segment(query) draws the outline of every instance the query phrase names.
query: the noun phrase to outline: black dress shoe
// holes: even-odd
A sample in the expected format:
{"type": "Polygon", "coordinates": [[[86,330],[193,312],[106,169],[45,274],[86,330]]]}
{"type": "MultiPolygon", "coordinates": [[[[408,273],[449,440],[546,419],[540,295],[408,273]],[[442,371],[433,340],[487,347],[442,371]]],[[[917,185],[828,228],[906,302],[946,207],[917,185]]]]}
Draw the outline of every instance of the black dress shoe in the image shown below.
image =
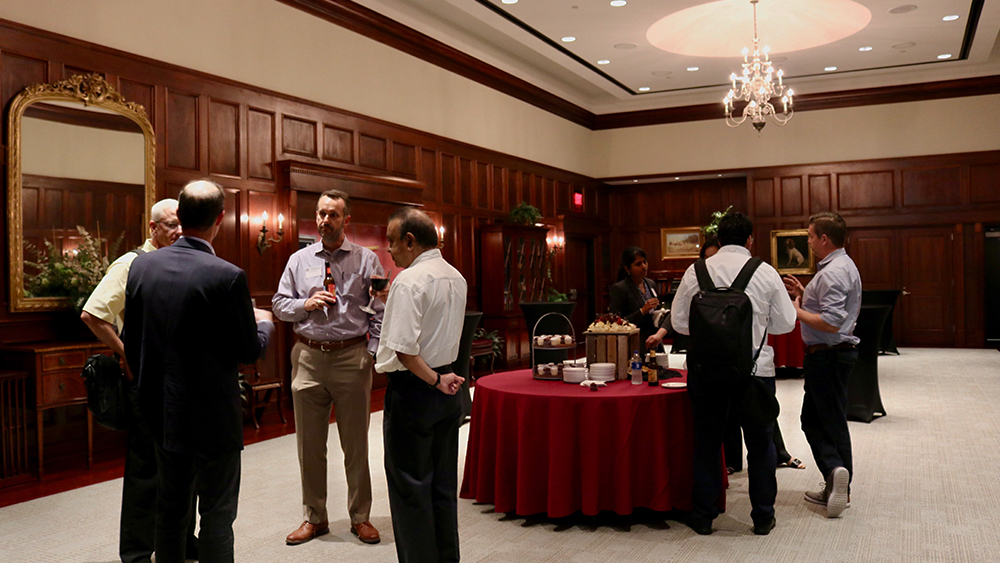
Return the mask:
{"type": "Polygon", "coordinates": [[[686,520],[685,524],[699,535],[708,535],[712,534],[712,522],[709,520],[692,516],[686,520]]]}
{"type": "Polygon", "coordinates": [[[773,530],[776,525],[776,520],[773,516],[769,521],[763,524],[755,524],[753,531],[755,535],[768,535],[771,530],[773,530]]]}

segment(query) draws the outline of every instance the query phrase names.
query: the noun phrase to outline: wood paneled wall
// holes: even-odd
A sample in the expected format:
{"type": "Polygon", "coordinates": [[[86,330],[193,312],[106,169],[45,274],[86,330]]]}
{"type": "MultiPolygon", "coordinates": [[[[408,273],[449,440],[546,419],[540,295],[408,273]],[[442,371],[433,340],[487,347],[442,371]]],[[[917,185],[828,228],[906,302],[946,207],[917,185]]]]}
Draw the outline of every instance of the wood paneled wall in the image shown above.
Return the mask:
{"type": "MultiPolygon", "coordinates": [[[[280,186],[276,162],[288,160],[328,166],[361,174],[387,175],[419,181],[426,186],[422,197],[426,210],[446,228],[443,255],[469,279],[469,309],[479,309],[477,285],[481,275],[494,275],[493,265],[478,265],[476,230],[480,225],[502,219],[511,207],[524,200],[539,208],[548,224],[561,226],[560,215],[578,218],[580,223],[608,223],[607,197],[599,193],[600,182],[585,177],[345,111],[0,20],[0,103],[6,111],[11,99],[28,85],[61,80],[80,72],[99,72],[127,98],[144,105],[156,131],[157,198],[175,196],[187,181],[207,177],[225,186],[227,215],[215,245],[219,255],[245,269],[257,304],[269,303],[288,256],[297,248],[297,241],[289,235],[261,256],[256,249],[261,213],[267,211],[272,235],[278,213],[284,213],[288,232],[293,226],[290,205],[294,196],[280,186]],[[585,213],[571,213],[570,200],[573,190],[584,190],[588,204],[585,213]]],[[[6,341],[46,340],[87,336],[82,324],[67,332],[59,329],[72,321],[67,313],[11,314],[7,302],[7,273],[5,267],[0,310],[0,339],[6,341]]],[[[0,219],[0,238],[6,247],[6,219],[0,219]]],[[[268,357],[287,361],[287,349],[268,357]]],[[[363,209],[354,214],[367,215],[363,209]]]]}
{"type": "Polygon", "coordinates": [[[960,154],[782,167],[749,170],[746,178],[648,184],[616,190],[612,199],[614,227],[611,257],[617,268],[618,253],[627,245],[642,246],[650,257],[651,270],[684,270],[693,260],[659,261],[659,228],[706,225],[712,212],[731,206],[750,215],[755,224],[754,253],[771,261],[770,234],[772,230],[807,228],[810,214],[831,210],[844,216],[849,228],[848,251],[858,265],[865,289],[905,289],[894,314],[896,341],[903,346],[984,346],[983,309],[984,281],[983,224],[1000,223],[1000,151],[960,154]]]}

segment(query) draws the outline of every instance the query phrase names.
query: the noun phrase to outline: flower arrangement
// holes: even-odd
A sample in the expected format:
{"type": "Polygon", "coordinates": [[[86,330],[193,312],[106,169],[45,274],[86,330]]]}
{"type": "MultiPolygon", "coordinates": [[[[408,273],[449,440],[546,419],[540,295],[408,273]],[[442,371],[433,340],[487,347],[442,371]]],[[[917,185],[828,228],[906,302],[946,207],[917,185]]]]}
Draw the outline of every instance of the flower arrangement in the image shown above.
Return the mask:
{"type": "Polygon", "coordinates": [[[719,223],[724,216],[732,210],[732,204],[726,210],[713,212],[709,224],[701,229],[706,236],[713,235],[717,235],[719,223]]]}
{"type": "Polygon", "coordinates": [[[117,250],[124,236],[124,231],[108,248],[108,253],[104,252],[103,247],[108,241],[100,237],[99,229],[95,239],[83,226],[76,226],[81,238],[79,246],[71,251],[63,252],[47,239],[43,239],[44,251],[30,242],[25,242],[26,257],[24,263],[26,268],[24,289],[26,297],[67,297],[78,313],[105,274],[110,263],[109,255],[117,256],[117,250]],[[33,261],[27,259],[28,254],[35,256],[33,261]]]}

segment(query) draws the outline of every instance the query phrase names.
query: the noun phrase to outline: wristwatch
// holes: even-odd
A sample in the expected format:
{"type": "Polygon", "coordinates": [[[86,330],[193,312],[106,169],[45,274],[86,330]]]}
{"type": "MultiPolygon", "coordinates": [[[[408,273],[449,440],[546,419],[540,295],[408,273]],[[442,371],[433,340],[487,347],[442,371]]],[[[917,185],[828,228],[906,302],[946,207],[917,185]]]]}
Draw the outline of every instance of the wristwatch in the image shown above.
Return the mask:
{"type": "Polygon", "coordinates": [[[432,385],[430,385],[431,387],[436,389],[439,385],[441,381],[441,375],[442,374],[438,373],[436,382],[432,385]]]}

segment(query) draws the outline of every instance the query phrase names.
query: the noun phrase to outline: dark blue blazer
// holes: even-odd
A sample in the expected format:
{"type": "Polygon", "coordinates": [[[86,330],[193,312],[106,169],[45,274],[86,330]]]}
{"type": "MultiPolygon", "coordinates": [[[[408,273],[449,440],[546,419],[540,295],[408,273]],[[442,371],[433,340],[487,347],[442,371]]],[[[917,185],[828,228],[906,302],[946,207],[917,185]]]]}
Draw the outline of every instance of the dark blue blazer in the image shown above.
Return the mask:
{"type": "Polygon", "coordinates": [[[243,270],[213,255],[206,244],[183,236],[172,246],[139,256],[132,262],[126,288],[125,317],[122,338],[129,367],[139,378],[139,407],[156,440],[169,451],[203,453],[239,450],[243,448],[243,420],[237,364],[254,362],[263,352],[273,329],[272,322],[256,323],[246,276],[243,270]]]}

